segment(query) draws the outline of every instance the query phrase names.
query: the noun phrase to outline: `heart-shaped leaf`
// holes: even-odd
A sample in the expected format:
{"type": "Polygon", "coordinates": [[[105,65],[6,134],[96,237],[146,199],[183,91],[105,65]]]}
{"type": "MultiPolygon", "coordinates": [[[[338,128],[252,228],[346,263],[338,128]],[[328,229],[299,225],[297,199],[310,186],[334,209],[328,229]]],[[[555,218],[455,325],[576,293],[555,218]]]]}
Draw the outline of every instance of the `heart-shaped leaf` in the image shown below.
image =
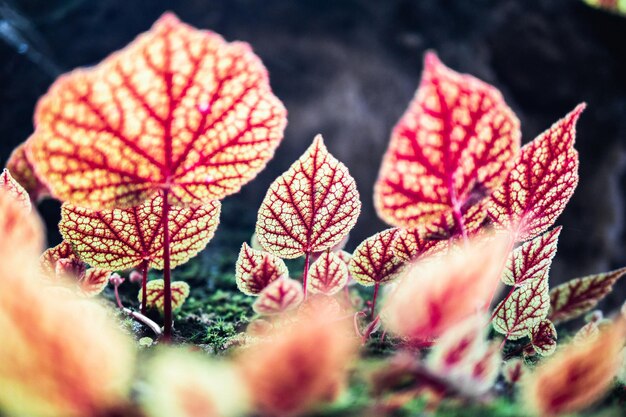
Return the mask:
{"type": "MultiPolygon", "coordinates": [[[[149,307],[155,308],[163,314],[164,308],[164,282],[161,278],[160,279],[152,280],[147,283],[147,288],[146,305],[149,307]]],[[[189,285],[185,282],[181,281],[174,281],[171,283],[172,301],[172,310],[175,310],[181,307],[189,295],[190,289],[189,285]]],[[[141,303],[142,299],[142,294],[143,293],[139,292],[138,299],[141,303]]]]}
{"type": "Polygon", "coordinates": [[[248,295],[257,295],[272,282],[280,278],[288,277],[289,272],[283,260],[269,253],[251,248],[248,244],[244,243],[240,251],[236,266],[236,282],[239,290],[248,295]]]}
{"type": "Polygon", "coordinates": [[[514,250],[511,254],[508,260],[501,280],[507,285],[516,286],[527,284],[534,279],[539,279],[548,274],[553,258],[556,254],[558,239],[562,228],[558,227],[525,243],[514,250]]]}
{"type": "Polygon", "coordinates": [[[471,76],[457,73],[444,66],[434,53],[426,53],[423,76],[415,97],[407,110],[393,130],[389,147],[384,158],[375,189],[375,204],[380,217],[388,223],[399,227],[410,228],[434,221],[453,212],[461,216],[463,210],[491,192],[498,186],[510,168],[510,162],[519,148],[520,138],[519,122],[498,91],[493,87],[471,76]]]}
{"type": "Polygon", "coordinates": [[[278,314],[295,309],[301,304],[304,299],[304,292],[301,282],[288,278],[282,278],[272,282],[262,291],[257,299],[252,306],[253,310],[259,314],[266,315],[273,315],[278,314]]]}
{"type": "Polygon", "coordinates": [[[350,175],[347,168],[329,153],[320,134],[308,149],[290,168],[273,182],[264,199],[259,211],[256,227],[257,238],[264,249],[283,258],[295,258],[304,255],[329,249],[341,242],[355,224],[360,212],[361,205],[355,181],[350,175]]]}
{"type": "Polygon", "coordinates": [[[400,229],[392,228],[378,233],[368,238],[359,245],[355,250],[349,263],[348,268],[352,277],[362,285],[367,286],[378,284],[384,284],[392,281],[401,275],[406,264],[401,258],[396,257],[392,249],[397,234],[400,229]]]}
{"type": "Polygon", "coordinates": [[[516,241],[524,241],[534,237],[550,228],[562,212],[573,194],[578,182],[578,154],[574,147],[576,131],[576,123],[585,106],[581,104],[534,140],[523,147],[505,181],[492,195],[488,208],[489,214],[495,224],[512,232],[516,241]]]}
{"type": "Polygon", "coordinates": [[[549,317],[554,323],[560,323],[578,317],[594,308],[606,295],[610,293],[614,285],[622,276],[626,275],[626,267],[609,272],[591,275],[571,280],[554,288],[550,292],[550,299],[551,309],[549,317]]]}
{"type": "Polygon", "coordinates": [[[555,352],[557,345],[557,334],[555,326],[551,321],[546,319],[531,328],[528,335],[531,341],[531,345],[536,352],[542,356],[550,356],[555,352]]]}
{"type": "Polygon", "coordinates": [[[311,266],[309,271],[308,280],[309,292],[314,294],[318,293],[328,295],[334,295],[347,285],[349,277],[348,268],[345,262],[334,252],[329,251],[322,254],[311,266]]]}
{"type": "MultiPolygon", "coordinates": [[[[62,217],[59,228],[65,240],[71,244],[74,250],[82,260],[93,266],[115,270],[125,269],[138,266],[145,260],[149,260],[149,267],[163,269],[163,198],[158,194],[150,200],[138,206],[126,209],[95,211],[66,204],[62,208],[62,217]]],[[[220,206],[219,201],[212,201],[207,204],[193,207],[171,207],[168,217],[170,234],[171,267],[184,263],[203,249],[213,236],[219,222],[220,206]]]]}
{"type": "Polygon", "coordinates": [[[247,44],[238,42],[228,43],[214,32],[197,30],[181,22],[169,12],[159,19],[152,28],[122,50],[113,54],[95,67],[76,70],[59,78],[38,104],[35,116],[35,132],[28,141],[27,153],[38,175],[43,177],[55,197],[73,204],[94,209],[128,208],[149,199],[159,190],[167,190],[171,205],[196,205],[222,198],[237,191],[264,167],[281,140],[286,122],[286,112],[281,102],[272,94],[266,69],[247,44]]]}

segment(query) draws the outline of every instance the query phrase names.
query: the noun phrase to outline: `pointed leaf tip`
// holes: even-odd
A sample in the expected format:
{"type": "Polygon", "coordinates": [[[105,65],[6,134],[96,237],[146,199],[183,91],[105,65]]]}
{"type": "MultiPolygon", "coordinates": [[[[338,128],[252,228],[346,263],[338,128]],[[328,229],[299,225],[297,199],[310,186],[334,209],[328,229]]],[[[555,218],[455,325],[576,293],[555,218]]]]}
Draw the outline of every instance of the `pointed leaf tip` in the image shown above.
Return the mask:
{"type": "Polygon", "coordinates": [[[251,248],[248,244],[244,242],[240,251],[236,264],[236,283],[239,290],[247,295],[258,295],[270,284],[278,279],[288,277],[288,270],[283,260],[272,254],[251,248]]]}

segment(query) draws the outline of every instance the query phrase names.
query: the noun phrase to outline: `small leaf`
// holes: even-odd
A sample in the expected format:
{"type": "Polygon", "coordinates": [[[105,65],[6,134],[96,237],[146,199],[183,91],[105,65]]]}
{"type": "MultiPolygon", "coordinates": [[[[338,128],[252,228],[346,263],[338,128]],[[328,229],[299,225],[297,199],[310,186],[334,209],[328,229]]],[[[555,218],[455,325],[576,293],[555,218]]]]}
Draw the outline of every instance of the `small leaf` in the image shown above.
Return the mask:
{"type": "Polygon", "coordinates": [[[509,170],[510,161],[517,152],[520,142],[519,121],[495,88],[471,76],[457,73],[443,65],[434,53],[427,53],[421,83],[411,104],[394,129],[375,187],[375,203],[379,216],[388,223],[399,227],[410,228],[434,221],[464,207],[477,202],[475,190],[485,188],[484,197],[497,187],[509,170]]]}
{"type": "Polygon", "coordinates": [[[506,339],[515,340],[525,336],[547,316],[550,308],[550,301],[548,283],[548,277],[547,274],[532,280],[529,284],[516,289],[504,300],[496,307],[497,313],[493,320],[493,326],[496,331],[506,336],[506,339]]]}
{"type": "Polygon", "coordinates": [[[240,251],[236,264],[236,280],[237,286],[245,295],[257,295],[272,282],[283,277],[288,277],[288,270],[283,260],[269,253],[254,249],[244,243],[240,251]]]}
{"type": "Polygon", "coordinates": [[[626,274],[626,267],[609,272],[591,275],[571,280],[554,288],[550,292],[551,311],[549,317],[554,323],[560,323],[577,317],[593,309],[606,295],[610,293],[614,285],[620,278],[626,274]]]}
{"type": "Polygon", "coordinates": [[[622,358],[621,352],[626,340],[624,322],[618,321],[593,340],[582,344],[571,344],[560,350],[552,357],[541,363],[529,377],[525,379],[522,385],[522,401],[534,415],[543,416],[555,416],[565,414],[574,414],[586,408],[602,398],[609,389],[618,371],[622,358]]]}
{"type": "Polygon", "coordinates": [[[0,175],[0,187],[5,193],[9,193],[12,197],[18,201],[21,206],[29,212],[31,211],[32,207],[31,201],[29,196],[25,189],[12,177],[9,171],[5,168],[0,175]]]}
{"type": "Polygon", "coordinates": [[[6,168],[10,171],[14,178],[26,191],[30,196],[33,201],[38,201],[49,195],[49,192],[47,188],[36,175],[31,164],[26,157],[26,143],[22,143],[12,152],[6,164],[6,168]]]}
{"type": "MultiPolygon", "coordinates": [[[[159,194],[143,204],[127,209],[117,209],[106,211],[95,211],[66,204],[62,208],[62,217],[59,228],[65,240],[69,242],[81,259],[93,266],[118,270],[135,267],[148,259],[152,268],[163,269],[163,199],[159,194]]],[[[171,268],[184,263],[203,249],[213,236],[219,222],[220,206],[219,201],[213,201],[208,204],[189,208],[171,207],[169,213],[171,268]]]]}
{"type": "Polygon", "coordinates": [[[40,257],[40,264],[42,271],[48,275],[54,275],[56,271],[56,265],[59,260],[64,259],[78,259],[73,250],[72,246],[68,242],[64,240],[58,245],[52,248],[47,249],[40,257]]]}
{"type": "Polygon", "coordinates": [[[272,93],[266,68],[247,44],[239,42],[227,43],[217,33],[195,29],[181,22],[171,13],[165,13],[154,25],[152,29],[136,38],[131,44],[110,56],[94,67],[76,70],[59,78],[39,101],[35,115],[36,130],[28,142],[27,153],[37,172],[49,186],[54,197],[72,204],[97,210],[131,207],[151,198],[160,190],[169,190],[170,204],[192,206],[223,198],[237,191],[263,169],[281,140],[286,122],[286,112],[282,104],[272,93]]]}
{"type": "MultiPolygon", "coordinates": [[[[148,281],[147,286],[147,290],[146,305],[152,308],[156,308],[159,312],[163,313],[164,305],[164,281],[160,278],[155,280],[148,281]]],[[[188,283],[181,281],[174,281],[171,283],[172,303],[172,310],[175,310],[181,307],[189,295],[190,289],[188,283]]],[[[142,302],[142,294],[140,290],[138,297],[138,301],[142,302]]]]}
{"type": "Polygon", "coordinates": [[[576,131],[576,123],[585,106],[581,104],[534,140],[523,147],[516,160],[514,167],[502,185],[492,194],[488,209],[489,215],[497,226],[512,231],[516,241],[524,241],[534,237],[550,228],[562,212],[573,194],[578,182],[578,154],[574,147],[576,131]]]}
{"type": "Polygon", "coordinates": [[[600,333],[600,328],[597,322],[593,321],[584,325],[574,336],[572,342],[578,344],[584,343],[589,341],[597,337],[600,333]]]}
{"type": "Polygon", "coordinates": [[[355,181],[350,175],[347,168],[329,153],[320,134],[308,149],[290,168],[273,182],[268,191],[259,210],[256,228],[257,238],[264,249],[283,258],[296,258],[308,253],[319,252],[329,249],[341,242],[355,224],[360,212],[361,205],[355,181]]]}
{"type": "Polygon", "coordinates": [[[25,209],[23,203],[16,199],[11,192],[0,186],[0,238],[0,252],[3,257],[8,257],[11,252],[12,247],[19,247],[25,251],[30,251],[34,257],[42,251],[44,239],[44,233],[41,221],[35,214],[25,209]]]}
{"type": "Polygon", "coordinates": [[[345,262],[334,252],[325,252],[310,266],[308,277],[308,290],[313,294],[319,293],[327,295],[334,295],[346,286],[349,278],[348,268],[345,262]]]}
{"type": "Polygon", "coordinates": [[[540,279],[548,274],[553,258],[556,254],[558,239],[562,228],[558,227],[525,243],[514,250],[507,261],[502,280],[506,285],[517,286],[525,285],[535,279],[540,279]]]}
{"type": "Polygon", "coordinates": [[[370,286],[376,284],[384,284],[392,281],[402,273],[406,264],[403,260],[395,256],[392,249],[396,235],[399,229],[393,228],[378,233],[368,238],[359,245],[354,252],[348,267],[351,275],[356,281],[365,286],[370,286]]]}
{"type": "Polygon", "coordinates": [[[89,268],[79,280],[78,285],[82,293],[87,296],[94,296],[100,294],[108,284],[112,272],[109,270],[98,268],[89,268]]]}
{"type": "Polygon", "coordinates": [[[550,356],[555,352],[557,345],[557,333],[554,325],[551,321],[546,319],[531,328],[528,335],[531,341],[532,346],[537,353],[542,356],[550,356]]]}
{"type": "Polygon", "coordinates": [[[426,257],[438,252],[445,250],[448,246],[448,242],[444,240],[429,239],[425,237],[422,229],[399,229],[394,240],[391,250],[395,256],[405,262],[415,261],[423,257],[426,257]]]}
{"type": "Polygon", "coordinates": [[[295,309],[301,304],[304,299],[304,294],[302,284],[298,281],[288,278],[282,278],[272,282],[262,291],[257,299],[252,306],[253,310],[259,314],[266,315],[271,315],[278,314],[295,309]]]}

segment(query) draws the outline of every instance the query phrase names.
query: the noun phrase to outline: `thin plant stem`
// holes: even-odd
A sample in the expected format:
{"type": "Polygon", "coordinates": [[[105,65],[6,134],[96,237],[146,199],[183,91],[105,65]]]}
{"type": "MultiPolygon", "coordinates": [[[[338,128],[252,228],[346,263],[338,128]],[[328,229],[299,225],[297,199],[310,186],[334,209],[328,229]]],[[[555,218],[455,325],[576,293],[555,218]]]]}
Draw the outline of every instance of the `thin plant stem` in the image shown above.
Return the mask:
{"type": "Polygon", "coordinates": [[[374,287],[374,292],[372,300],[370,315],[370,316],[373,320],[375,313],[375,309],[379,291],[380,285],[381,284],[377,282],[374,287]]]}
{"type": "Polygon", "coordinates": [[[163,190],[163,256],[164,266],[163,270],[164,284],[164,340],[167,341],[171,339],[173,317],[172,315],[171,275],[170,258],[170,244],[169,221],[168,221],[170,205],[168,200],[169,194],[169,190],[163,190]]]}
{"type": "Polygon", "coordinates": [[[310,257],[311,253],[307,252],[305,255],[305,261],[303,273],[303,282],[304,300],[306,300],[307,296],[307,285],[308,273],[310,265],[310,257]]]}
{"type": "Polygon", "coordinates": [[[141,314],[145,315],[147,307],[147,289],[148,267],[148,260],[144,260],[141,265],[142,281],[142,298],[140,310],[141,314]]]}
{"type": "Polygon", "coordinates": [[[151,329],[157,336],[161,336],[161,330],[158,324],[144,315],[145,314],[135,312],[123,306],[119,293],[118,289],[119,283],[114,285],[114,292],[118,308],[131,317],[137,321],[145,325],[151,329]]]}

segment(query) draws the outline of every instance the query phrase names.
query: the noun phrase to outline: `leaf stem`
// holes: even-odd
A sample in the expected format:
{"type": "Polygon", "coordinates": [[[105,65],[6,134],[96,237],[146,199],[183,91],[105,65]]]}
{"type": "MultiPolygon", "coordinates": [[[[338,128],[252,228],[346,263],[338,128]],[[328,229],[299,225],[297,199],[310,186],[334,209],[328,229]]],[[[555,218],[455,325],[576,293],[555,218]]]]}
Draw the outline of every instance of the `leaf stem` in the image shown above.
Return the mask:
{"type": "Polygon", "coordinates": [[[468,236],[463,219],[463,215],[461,211],[461,209],[457,202],[455,200],[453,207],[453,216],[456,224],[462,236],[464,244],[467,245],[468,243],[468,236]]]}
{"type": "Polygon", "coordinates": [[[370,316],[373,320],[374,317],[376,304],[378,296],[380,285],[381,284],[377,282],[374,287],[374,292],[372,300],[371,310],[370,312],[370,316]]]}
{"type": "Polygon", "coordinates": [[[142,298],[140,310],[141,314],[145,315],[147,307],[146,308],[147,302],[147,289],[148,267],[148,259],[142,261],[141,267],[142,279],[142,298]]]}
{"type": "Polygon", "coordinates": [[[307,296],[307,285],[308,273],[310,265],[310,258],[311,254],[312,253],[308,252],[305,255],[305,261],[303,273],[303,286],[304,300],[306,300],[307,296]]]}
{"type": "Polygon", "coordinates": [[[164,268],[163,267],[164,286],[164,340],[168,342],[171,338],[172,326],[172,305],[171,282],[170,251],[170,245],[169,222],[168,220],[170,207],[169,202],[169,190],[165,189],[163,192],[163,254],[164,268]]]}

